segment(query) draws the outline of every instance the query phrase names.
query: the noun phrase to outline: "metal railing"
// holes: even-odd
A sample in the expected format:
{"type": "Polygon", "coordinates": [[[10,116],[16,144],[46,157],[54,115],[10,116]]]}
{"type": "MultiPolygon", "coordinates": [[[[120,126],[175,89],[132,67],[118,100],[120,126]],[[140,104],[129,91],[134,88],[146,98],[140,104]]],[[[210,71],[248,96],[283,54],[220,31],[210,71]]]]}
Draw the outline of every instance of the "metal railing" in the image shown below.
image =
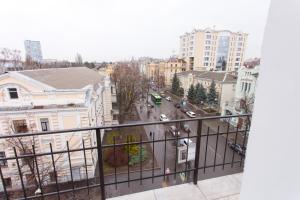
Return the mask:
{"type": "MultiPolygon", "coordinates": [[[[129,187],[137,187],[133,184],[152,184],[147,181],[151,179],[153,184],[156,179],[159,183],[174,184],[180,182],[193,182],[194,184],[208,173],[210,178],[225,173],[231,173],[238,172],[243,170],[244,157],[247,141],[249,131],[251,114],[246,114],[242,115],[218,116],[155,122],[139,122],[135,123],[110,126],[81,128],[56,131],[17,134],[0,136],[0,143],[13,138],[21,138],[70,133],[86,131],[94,131],[89,134],[96,134],[96,145],[86,146],[84,139],[80,148],[70,148],[70,144],[66,140],[66,149],[62,150],[53,150],[53,145],[49,142],[49,147],[50,151],[46,152],[41,151],[37,152],[35,145],[32,145],[32,152],[25,154],[18,153],[17,147],[13,146],[13,156],[4,158],[0,158],[0,163],[7,163],[11,161],[15,161],[17,170],[15,173],[19,178],[21,188],[13,188],[9,187],[6,179],[10,174],[5,174],[4,166],[0,166],[0,176],[3,187],[1,194],[3,199],[67,199],[64,194],[70,194],[73,196],[67,198],[75,199],[78,192],[87,190],[86,199],[93,199],[91,190],[96,189],[96,196],[104,200],[112,188],[109,186],[113,186],[117,189],[125,184],[129,187]],[[117,141],[115,135],[110,143],[103,143],[101,135],[102,130],[121,130],[126,128],[139,127],[143,127],[143,130],[153,130],[154,125],[158,126],[159,133],[155,131],[148,133],[141,134],[133,140],[127,137],[121,141],[117,141]],[[79,181],[74,179],[74,175],[72,171],[72,152],[83,152],[85,178],[79,181]],[[39,160],[42,157],[47,157],[52,162],[50,167],[54,175],[55,182],[51,184],[45,184],[41,179],[41,172],[39,160]],[[59,170],[54,157],[60,154],[66,154],[68,165],[69,176],[67,181],[59,181],[58,176],[59,170]],[[36,184],[30,188],[26,182],[21,164],[24,159],[30,160],[34,167],[34,177],[36,184]],[[87,151],[96,151],[97,156],[96,165],[96,171],[94,177],[89,177],[87,169],[87,151]],[[187,124],[190,123],[196,127],[192,130],[180,135],[175,131],[173,136],[169,130],[170,123],[180,128],[183,123],[187,124]],[[109,149],[113,165],[109,173],[104,172],[107,164],[104,158],[105,154],[109,149]],[[127,154],[126,165],[116,166],[116,164],[121,158],[118,154],[118,149],[125,149],[123,153],[127,154]],[[228,121],[233,118],[242,118],[244,123],[236,127],[232,127],[228,121]],[[132,165],[131,161],[134,157],[130,152],[135,150],[135,156],[136,162],[132,165]],[[143,151],[147,151],[147,157],[143,158],[143,151]],[[65,187],[61,185],[69,184],[65,187]],[[180,146],[183,151],[180,151],[180,146]]],[[[148,187],[144,186],[143,189],[148,187]]]]}

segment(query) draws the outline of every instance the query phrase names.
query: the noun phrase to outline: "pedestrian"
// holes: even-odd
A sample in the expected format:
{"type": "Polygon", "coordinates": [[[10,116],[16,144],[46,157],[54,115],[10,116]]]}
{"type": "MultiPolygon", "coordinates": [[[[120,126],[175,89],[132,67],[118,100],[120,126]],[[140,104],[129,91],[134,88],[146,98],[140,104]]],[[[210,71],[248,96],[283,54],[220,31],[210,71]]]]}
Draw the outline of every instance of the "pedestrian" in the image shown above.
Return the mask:
{"type": "Polygon", "coordinates": [[[150,130],[150,137],[152,137],[152,132],[150,130]]]}

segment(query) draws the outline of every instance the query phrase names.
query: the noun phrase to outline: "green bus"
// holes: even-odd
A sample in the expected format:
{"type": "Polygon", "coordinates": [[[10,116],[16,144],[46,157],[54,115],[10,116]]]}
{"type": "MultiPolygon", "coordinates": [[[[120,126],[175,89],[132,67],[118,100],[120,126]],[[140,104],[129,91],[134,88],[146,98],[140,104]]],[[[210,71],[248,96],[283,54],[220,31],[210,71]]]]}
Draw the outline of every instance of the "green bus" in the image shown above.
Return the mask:
{"type": "Polygon", "coordinates": [[[152,101],[156,104],[161,104],[161,96],[155,93],[152,93],[151,96],[152,101]]]}

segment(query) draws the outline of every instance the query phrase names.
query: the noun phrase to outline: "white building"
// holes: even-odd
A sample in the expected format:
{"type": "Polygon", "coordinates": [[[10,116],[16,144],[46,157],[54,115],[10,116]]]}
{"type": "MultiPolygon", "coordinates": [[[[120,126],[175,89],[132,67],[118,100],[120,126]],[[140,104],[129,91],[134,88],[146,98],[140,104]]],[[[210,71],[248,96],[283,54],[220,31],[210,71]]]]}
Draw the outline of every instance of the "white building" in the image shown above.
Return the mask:
{"type": "MultiPolygon", "coordinates": [[[[238,74],[238,78],[234,97],[234,101],[230,103],[223,106],[222,115],[234,114],[232,115],[238,114],[251,113],[253,109],[253,107],[255,96],[255,91],[257,84],[257,80],[259,72],[259,62],[257,63],[252,64],[251,62],[246,62],[244,66],[239,69],[238,74]]],[[[234,117],[231,121],[232,125],[237,125],[242,126],[243,124],[242,117],[241,119],[235,118],[234,117]]]]}
{"type": "Polygon", "coordinates": [[[216,90],[218,97],[219,111],[223,110],[223,106],[233,101],[235,90],[236,83],[237,81],[235,76],[229,73],[225,72],[200,71],[185,71],[187,72],[182,72],[177,74],[181,84],[181,86],[184,90],[186,96],[191,85],[197,86],[195,85],[198,83],[202,84],[204,88],[208,91],[212,81],[214,81],[216,85],[216,90]]]}
{"type": "MultiPolygon", "coordinates": [[[[75,68],[58,68],[12,72],[7,73],[0,76],[0,134],[15,134],[27,132],[37,132],[96,126],[109,125],[113,124],[112,114],[111,89],[110,78],[85,67],[79,67],[75,68]]],[[[86,147],[95,146],[96,142],[94,131],[84,131],[80,132],[73,132],[65,134],[58,134],[32,137],[21,141],[30,148],[33,143],[37,153],[44,152],[49,152],[49,142],[53,147],[53,151],[66,150],[66,141],[68,141],[70,149],[81,148],[84,140],[86,147]]],[[[20,187],[20,179],[17,172],[16,160],[9,160],[4,163],[0,163],[3,172],[6,176],[5,181],[8,187],[20,187]]],[[[55,154],[58,181],[62,182],[70,180],[70,172],[67,154],[55,154]]],[[[85,165],[82,151],[71,154],[73,180],[78,180],[85,177],[85,165]]],[[[52,169],[48,171],[41,172],[46,184],[53,182],[55,180],[51,165],[50,158],[44,156],[40,162],[40,169],[52,169]]],[[[97,161],[97,156],[96,151],[90,151],[86,153],[88,177],[93,178],[97,161]]],[[[0,157],[9,157],[14,156],[12,141],[2,140],[0,144],[0,157]]],[[[22,169],[24,172],[24,180],[27,185],[31,184],[32,175],[25,164],[22,169]]],[[[21,149],[17,149],[18,153],[22,153],[21,149]]]]}
{"type": "Polygon", "coordinates": [[[208,28],[204,29],[194,29],[192,32],[186,33],[180,37],[179,57],[185,60],[188,64],[189,69],[198,71],[205,70],[232,71],[237,71],[240,66],[242,66],[244,59],[244,54],[246,46],[247,38],[248,34],[241,32],[234,32],[227,30],[218,30],[208,28]]]}
{"type": "Polygon", "coordinates": [[[35,62],[42,62],[43,58],[42,53],[40,41],[36,41],[26,40],[24,42],[26,55],[26,59],[28,59],[35,62]]]}

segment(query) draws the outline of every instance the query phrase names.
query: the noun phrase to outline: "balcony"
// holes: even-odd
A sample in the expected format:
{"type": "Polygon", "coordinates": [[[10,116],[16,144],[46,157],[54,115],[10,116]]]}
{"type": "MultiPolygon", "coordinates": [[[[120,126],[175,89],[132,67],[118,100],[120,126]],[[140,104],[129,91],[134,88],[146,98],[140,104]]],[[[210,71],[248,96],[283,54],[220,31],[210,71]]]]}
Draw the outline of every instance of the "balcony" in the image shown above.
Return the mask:
{"type": "Polygon", "coordinates": [[[223,119],[244,118],[246,122],[250,122],[251,115],[246,114],[242,115],[236,115],[174,120],[162,122],[137,122],[126,124],[101,127],[92,127],[45,132],[27,133],[21,133],[14,135],[1,135],[0,142],[4,143],[13,140],[19,141],[25,138],[35,141],[41,137],[52,137],[65,135],[65,141],[57,141],[66,145],[64,149],[56,149],[52,143],[44,144],[37,142],[27,145],[30,153],[20,154],[19,145],[9,146],[11,154],[0,158],[0,162],[7,162],[8,166],[0,168],[0,174],[2,190],[0,194],[2,199],[115,199],[134,199],[148,197],[144,199],[166,199],[182,190],[181,197],[186,191],[185,199],[217,199],[232,195],[234,199],[239,194],[240,180],[240,174],[243,169],[249,129],[249,125],[242,126],[243,128],[233,127],[223,119]],[[84,141],[84,134],[94,134],[95,142],[84,141]],[[180,131],[173,132],[168,128],[172,125],[177,127],[180,131]],[[80,146],[78,140],[74,141],[75,135],[82,136],[80,146]],[[190,125],[190,130],[185,130],[183,125],[190,125]],[[28,181],[29,175],[35,179],[28,181]],[[30,164],[24,165],[25,159],[30,164]],[[154,126],[156,131],[151,133],[154,126]],[[230,181],[233,185],[228,184],[230,181]]]}

